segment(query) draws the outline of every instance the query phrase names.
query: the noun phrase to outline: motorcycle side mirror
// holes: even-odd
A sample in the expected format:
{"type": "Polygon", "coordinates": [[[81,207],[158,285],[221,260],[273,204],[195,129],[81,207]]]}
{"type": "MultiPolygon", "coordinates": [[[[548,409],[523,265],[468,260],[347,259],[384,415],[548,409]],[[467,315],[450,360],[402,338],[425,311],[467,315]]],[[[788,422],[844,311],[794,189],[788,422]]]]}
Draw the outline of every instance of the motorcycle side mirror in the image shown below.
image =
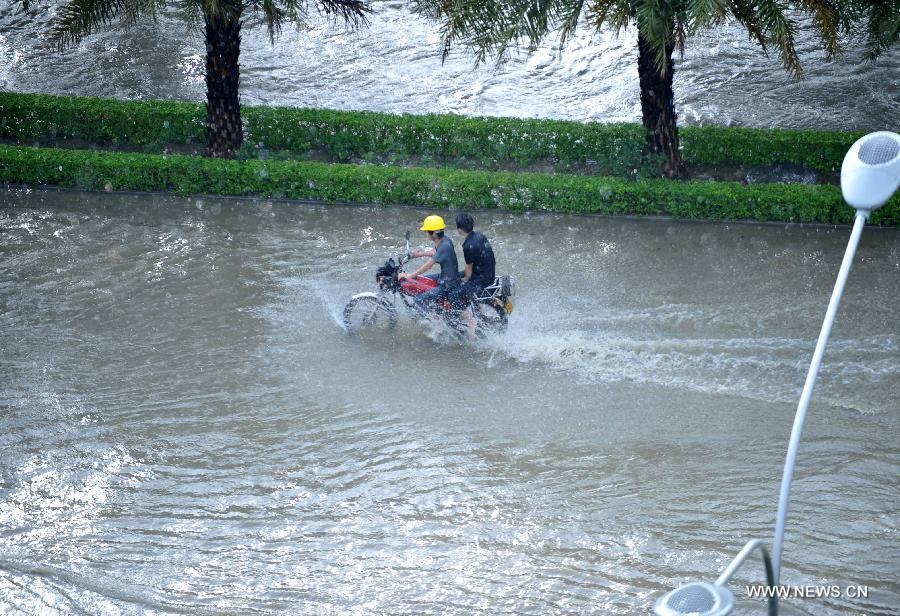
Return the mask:
{"type": "Polygon", "coordinates": [[[410,231],[408,230],[406,230],[405,234],[405,238],[407,242],[409,241],[410,237],[410,231]]]}

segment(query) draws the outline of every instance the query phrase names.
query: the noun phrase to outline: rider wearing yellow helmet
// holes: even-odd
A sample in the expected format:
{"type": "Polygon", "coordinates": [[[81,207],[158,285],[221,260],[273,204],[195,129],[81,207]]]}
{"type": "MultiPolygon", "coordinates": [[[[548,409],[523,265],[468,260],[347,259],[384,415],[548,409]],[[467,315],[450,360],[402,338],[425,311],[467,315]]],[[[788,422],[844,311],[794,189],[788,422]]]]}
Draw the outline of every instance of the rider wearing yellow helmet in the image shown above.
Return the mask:
{"type": "Polygon", "coordinates": [[[424,220],[420,230],[428,232],[434,232],[439,231],[443,232],[446,226],[442,217],[438,215],[429,215],[424,220]]]}
{"type": "Polygon", "coordinates": [[[423,309],[447,297],[451,297],[451,293],[460,285],[460,279],[457,258],[452,240],[444,235],[445,223],[442,217],[437,215],[429,215],[424,220],[420,230],[425,231],[431,241],[435,244],[435,248],[422,251],[411,251],[411,257],[416,258],[427,256],[431,258],[412,274],[400,273],[399,278],[415,277],[423,274],[432,268],[435,264],[439,264],[441,268],[440,274],[428,276],[438,281],[439,286],[432,290],[422,294],[416,298],[416,304],[423,309]]]}

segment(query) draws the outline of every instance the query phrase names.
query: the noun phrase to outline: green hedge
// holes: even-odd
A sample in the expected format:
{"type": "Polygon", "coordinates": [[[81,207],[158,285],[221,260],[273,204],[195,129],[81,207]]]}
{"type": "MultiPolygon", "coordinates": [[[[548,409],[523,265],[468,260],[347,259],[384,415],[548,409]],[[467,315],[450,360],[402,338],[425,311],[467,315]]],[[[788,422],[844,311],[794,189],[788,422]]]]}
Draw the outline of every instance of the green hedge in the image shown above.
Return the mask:
{"type": "Polygon", "coordinates": [[[43,138],[80,139],[101,144],[105,143],[160,147],[165,144],[206,143],[205,109],[199,104],[170,101],[126,101],[88,97],[76,97],[0,92],[0,137],[24,141],[43,138]]]}
{"type": "MultiPolygon", "coordinates": [[[[330,202],[415,205],[441,209],[499,208],[509,210],[537,210],[561,212],[646,215],[661,214],[698,219],[743,219],[835,223],[851,223],[854,211],[843,203],[838,188],[830,185],[741,184],[716,182],[676,182],[665,180],[629,181],[610,177],[522,173],[513,173],[331,164],[295,161],[225,160],[190,156],[114,153],[61,149],[0,146],[0,182],[33,185],[55,185],[93,190],[173,191],[177,193],[275,197],[330,202]]],[[[896,197],[873,217],[874,224],[900,225],[900,198],[896,197]]]]}
{"type": "MultiPolygon", "coordinates": [[[[335,160],[375,159],[399,162],[473,164],[492,167],[510,164],[522,167],[541,161],[564,167],[584,165],[597,173],[624,174],[639,168],[639,156],[643,143],[643,128],[637,124],[604,124],[540,119],[476,118],[448,115],[392,115],[383,113],[244,106],[243,111],[248,143],[244,157],[280,153],[285,157],[305,157],[312,151],[323,152],[335,160]]],[[[169,101],[128,101],[0,92],[0,138],[24,142],[42,138],[81,139],[102,145],[108,143],[161,151],[165,145],[184,144],[202,146],[206,141],[204,104],[169,101]]],[[[684,160],[690,166],[733,165],[798,164],[820,172],[837,172],[848,148],[863,133],[849,132],[683,126],[681,132],[684,160]]]]}

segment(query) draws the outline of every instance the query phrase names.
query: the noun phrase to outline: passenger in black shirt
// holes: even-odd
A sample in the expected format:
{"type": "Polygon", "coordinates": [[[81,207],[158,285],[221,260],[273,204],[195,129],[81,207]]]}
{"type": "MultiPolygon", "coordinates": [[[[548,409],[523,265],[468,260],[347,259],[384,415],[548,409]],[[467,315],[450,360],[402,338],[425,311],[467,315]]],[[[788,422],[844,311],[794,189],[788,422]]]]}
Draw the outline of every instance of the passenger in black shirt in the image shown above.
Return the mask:
{"type": "MultiPolygon", "coordinates": [[[[459,273],[464,281],[457,294],[457,302],[462,303],[463,298],[471,299],[493,283],[495,278],[495,259],[492,247],[483,233],[474,231],[474,219],[470,214],[464,213],[456,217],[457,231],[464,239],[463,246],[463,254],[466,265],[464,271],[459,273]]],[[[477,323],[467,309],[463,314],[467,322],[470,336],[474,336],[477,323]]]]}

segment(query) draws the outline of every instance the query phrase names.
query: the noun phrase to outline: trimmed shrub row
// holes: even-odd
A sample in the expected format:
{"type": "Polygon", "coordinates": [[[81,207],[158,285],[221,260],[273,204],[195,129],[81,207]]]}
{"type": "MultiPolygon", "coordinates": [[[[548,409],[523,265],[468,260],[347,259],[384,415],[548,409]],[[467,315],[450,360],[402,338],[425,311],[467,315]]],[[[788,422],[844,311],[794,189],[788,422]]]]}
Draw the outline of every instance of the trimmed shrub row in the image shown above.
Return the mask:
{"type": "MultiPolygon", "coordinates": [[[[246,158],[258,157],[261,153],[282,152],[288,157],[304,157],[313,152],[323,152],[337,161],[372,158],[397,161],[468,161],[487,166],[509,163],[522,167],[542,161],[564,166],[587,165],[598,173],[625,174],[639,168],[639,156],[644,140],[640,124],[605,124],[541,119],[477,118],[448,115],[393,115],[384,113],[245,106],[242,110],[247,136],[246,158]]],[[[184,144],[200,146],[206,142],[204,104],[169,101],[129,101],[0,92],[0,138],[23,141],[47,138],[85,140],[101,144],[110,143],[161,151],[165,145],[184,144]]],[[[822,172],[837,172],[846,151],[862,133],[851,132],[683,126],[681,132],[684,159],[688,166],[794,164],[822,172]]]]}
{"type": "MultiPolygon", "coordinates": [[[[851,223],[854,211],[843,203],[838,187],[826,185],[742,184],[717,182],[676,182],[665,180],[629,181],[610,177],[494,172],[330,164],[294,161],[226,160],[189,156],[115,153],[30,147],[0,146],[0,181],[16,184],[65,186],[93,190],[173,191],[182,194],[204,194],[273,197],[319,201],[390,205],[405,204],[441,209],[497,208],[516,211],[537,210],[560,212],[646,215],[661,214],[698,219],[742,219],[834,223],[851,223]]],[[[872,217],[873,224],[900,225],[900,198],[896,197],[872,217]]]]}
{"type": "Polygon", "coordinates": [[[127,101],[108,99],[0,92],[0,137],[17,140],[28,140],[45,138],[80,139],[101,144],[105,143],[160,147],[165,144],[206,144],[205,108],[195,103],[168,101],[127,101]]]}

